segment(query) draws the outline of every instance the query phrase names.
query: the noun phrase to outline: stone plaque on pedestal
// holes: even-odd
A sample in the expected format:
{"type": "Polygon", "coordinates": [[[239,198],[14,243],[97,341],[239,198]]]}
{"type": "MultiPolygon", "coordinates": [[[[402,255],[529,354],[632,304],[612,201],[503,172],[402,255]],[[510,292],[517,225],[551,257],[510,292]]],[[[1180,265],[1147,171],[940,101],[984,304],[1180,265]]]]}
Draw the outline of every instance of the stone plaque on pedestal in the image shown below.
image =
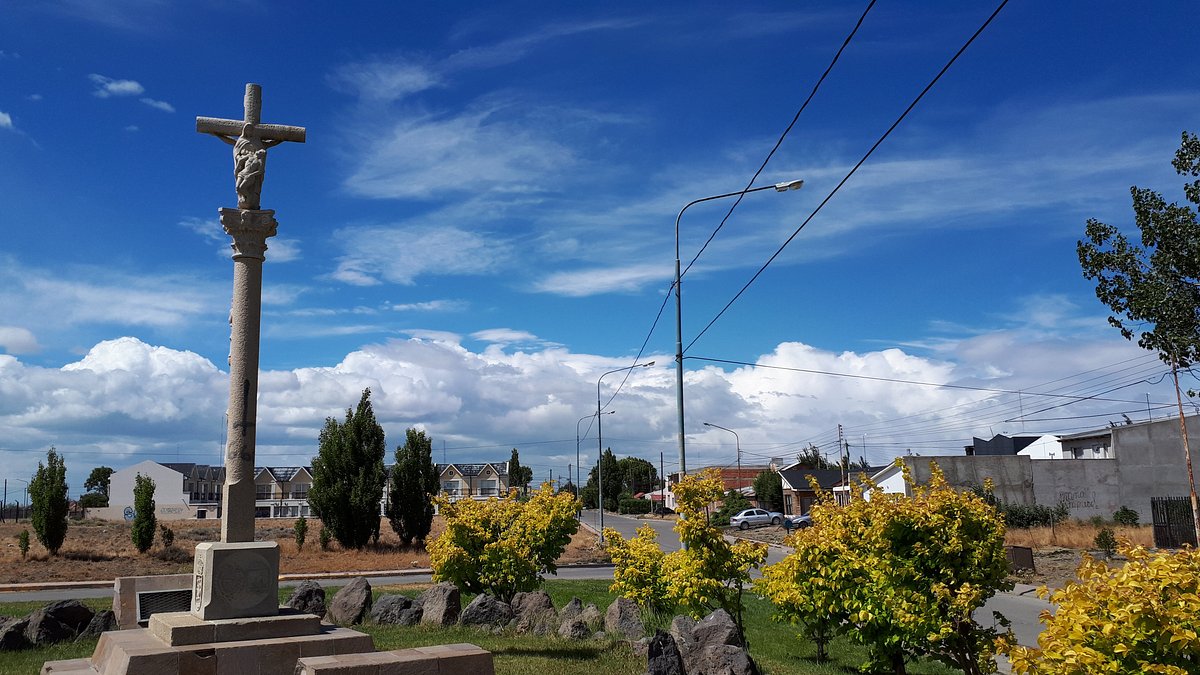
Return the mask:
{"type": "Polygon", "coordinates": [[[276,542],[203,542],[196,546],[192,615],[204,620],[275,616],[279,610],[278,588],[279,548],[276,542]]]}

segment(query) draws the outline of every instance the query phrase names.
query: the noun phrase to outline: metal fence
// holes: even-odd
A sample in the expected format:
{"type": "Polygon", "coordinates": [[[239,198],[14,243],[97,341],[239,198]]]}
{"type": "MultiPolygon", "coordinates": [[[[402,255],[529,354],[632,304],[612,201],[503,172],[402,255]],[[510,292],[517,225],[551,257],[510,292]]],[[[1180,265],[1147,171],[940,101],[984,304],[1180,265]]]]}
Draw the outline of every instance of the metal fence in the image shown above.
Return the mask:
{"type": "Polygon", "coordinates": [[[1186,544],[1195,547],[1197,542],[1190,497],[1151,497],[1151,508],[1155,546],[1159,548],[1178,548],[1186,544]]]}

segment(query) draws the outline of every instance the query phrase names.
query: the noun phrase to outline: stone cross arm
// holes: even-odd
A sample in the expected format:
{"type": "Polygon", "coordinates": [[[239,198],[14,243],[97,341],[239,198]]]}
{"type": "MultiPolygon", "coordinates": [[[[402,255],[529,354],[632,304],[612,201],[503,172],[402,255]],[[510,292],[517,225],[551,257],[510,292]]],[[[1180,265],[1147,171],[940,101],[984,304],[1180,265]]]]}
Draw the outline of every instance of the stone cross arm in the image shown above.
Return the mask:
{"type": "MultiPolygon", "coordinates": [[[[263,140],[287,141],[304,143],[306,139],[306,129],[302,127],[273,124],[254,124],[254,136],[263,140]]],[[[246,121],[206,117],[196,117],[196,128],[197,132],[237,138],[241,135],[246,121]]]]}

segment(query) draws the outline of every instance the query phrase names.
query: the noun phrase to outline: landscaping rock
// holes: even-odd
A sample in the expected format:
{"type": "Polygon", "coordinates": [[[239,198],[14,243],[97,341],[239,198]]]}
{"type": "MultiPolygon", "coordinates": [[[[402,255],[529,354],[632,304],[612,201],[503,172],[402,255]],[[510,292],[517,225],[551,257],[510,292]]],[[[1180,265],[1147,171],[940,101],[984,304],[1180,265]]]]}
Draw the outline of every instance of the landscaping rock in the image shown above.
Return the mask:
{"type": "Polygon", "coordinates": [[[118,625],[115,614],[112,610],[101,610],[95,614],[87,625],[78,635],[76,639],[80,639],[98,637],[104,632],[113,631],[118,629],[118,625]]]}
{"type": "Polygon", "coordinates": [[[443,582],[433,586],[423,592],[419,599],[423,611],[421,623],[445,626],[457,624],[461,609],[461,602],[459,590],[452,584],[443,582]]]}
{"type": "Polygon", "coordinates": [[[739,631],[732,617],[724,609],[717,609],[695,625],[691,632],[697,648],[702,649],[711,645],[730,645],[741,646],[742,642],[739,631]]]}
{"type": "Polygon", "coordinates": [[[588,603],[583,609],[579,618],[585,622],[592,630],[597,630],[603,626],[604,618],[594,603],[588,603]]]}
{"type": "Polygon", "coordinates": [[[573,619],[577,618],[582,613],[583,607],[581,600],[577,597],[573,597],[563,608],[559,613],[560,622],[564,624],[573,619]]]}
{"type": "Polygon", "coordinates": [[[513,608],[516,619],[515,628],[518,633],[531,633],[537,635],[547,635],[552,634],[560,628],[559,616],[549,595],[543,591],[535,591],[528,593],[519,593],[514,597],[513,608]]]}
{"type": "Polygon", "coordinates": [[[583,640],[588,638],[592,632],[587,623],[578,617],[573,618],[569,618],[561,623],[558,633],[561,637],[573,640],[583,640]]]}
{"type": "Polygon", "coordinates": [[[372,620],[379,624],[413,626],[419,623],[422,615],[422,609],[410,598],[400,595],[383,595],[375,603],[370,614],[372,620]]]}
{"type": "Polygon", "coordinates": [[[637,605],[632,601],[623,597],[618,597],[609,607],[604,618],[605,633],[618,635],[625,639],[632,640],[637,640],[644,636],[645,631],[637,605]]]}
{"type": "Polygon", "coordinates": [[[371,586],[365,577],[357,577],[335,594],[328,608],[328,617],[335,623],[346,625],[353,625],[360,624],[367,616],[372,606],[372,599],[371,586]]]}
{"type": "Polygon", "coordinates": [[[94,616],[94,612],[77,600],[66,600],[56,602],[34,611],[29,616],[29,622],[25,632],[26,639],[33,645],[42,645],[75,639],[81,631],[85,629],[94,616]]]}
{"type": "Polygon", "coordinates": [[[324,617],[326,613],[326,593],[319,583],[310,580],[302,582],[294,591],[286,603],[287,606],[300,612],[313,614],[319,617],[324,617]]]}
{"type": "Polygon", "coordinates": [[[672,621],[669,631],[676,643],[678,650],[682,653],[688,653],[691,649],[695,641],[693,633],[696,623],[691,617],[683,615],[676,615],[672,621]]]}
{"type": "Polygon", "coordinates": [[[686,675],[683,659],[675,640],[670,633],[658,630],[650,642],[648,652],[648,662],[646,675],[686,675]]]}
{"type": "Polygon", "coordinates": [[[0,623],[0,651],[23,649],[31,645],[25,635],[26,629],[29,623],[29,616],[18,618],[9,618],[0,623]]]}
{"type": "Polygon", "coordinates": [[[733,675],[760,675],[757,667],[744,648],[739,646],[723,644],[704,647],[699,653],[692,656],[685,661],[687,672],[699,675],[708,674],[733,675]]]}
{"type": "Polygon", "coordinates": [[[463,625],[472,626],[505,626],[513,619],[513,609],[509,604],[499,600],[490,594],[482,593],[474,598],[461,614],[460,621],[463,625]]]}

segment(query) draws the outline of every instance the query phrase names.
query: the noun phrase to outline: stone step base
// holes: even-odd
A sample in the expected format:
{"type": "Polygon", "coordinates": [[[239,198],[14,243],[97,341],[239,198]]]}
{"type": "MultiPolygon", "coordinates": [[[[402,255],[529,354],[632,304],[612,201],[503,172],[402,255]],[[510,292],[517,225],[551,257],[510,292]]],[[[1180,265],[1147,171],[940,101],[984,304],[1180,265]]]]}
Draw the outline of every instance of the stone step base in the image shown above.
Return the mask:
{"type": "Polygon", "coordinates": [[[460,643],[398,650],[387,652],[375,652],[330,656],[302,657],[297,663],[295,675],[494,675],[493,654],[472,644],[460,643]]]}
{"type": "Polygon", "coordinates": [[[301,657],[333,656],[375,651],[370,635],[345,628],[322,626],[320,632],[314,635],[169,646],[145,629],[105,632],[101,637],[87,669],[81,669],[81,659],[45,663],[42,674],[77,673],[91,675],[118,675],[152,673],[191,675],[293,675],[301,657]]]}

